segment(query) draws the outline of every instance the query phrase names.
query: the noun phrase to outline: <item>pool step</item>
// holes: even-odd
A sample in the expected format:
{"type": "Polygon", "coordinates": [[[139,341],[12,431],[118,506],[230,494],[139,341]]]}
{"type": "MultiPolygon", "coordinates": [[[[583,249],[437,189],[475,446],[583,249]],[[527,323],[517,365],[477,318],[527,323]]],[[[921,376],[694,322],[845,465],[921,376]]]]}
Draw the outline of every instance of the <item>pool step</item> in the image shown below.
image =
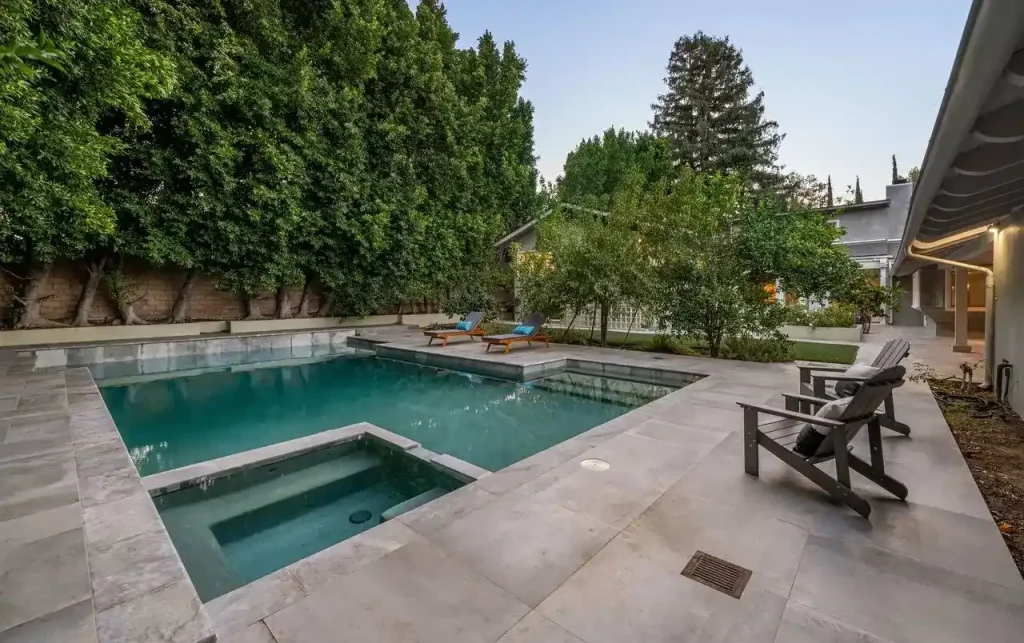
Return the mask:
{"type": "Polygon", "coordinates": [[[335,482],[358,475],[382,464],[381,459],[370,453],[360,450],[336,459],[327,461],[317,465],[295,471],[290,471],[285,475],[269,478],[265,481],[213,499],[205,504],[216,518],[213,522],[221,522],[314,490],[335,482]]]}
{"type": "Polygon", "coordinates": [[[385,522],[425,504],[446,494],[447,490],[437,487],[431,489],[392,507],[381,513],[380,522],[385,522]]]}
{"type": "Polygon", "coordinates": [[[625,380],[609,379],[578,373],[562,373],[537,380],[531,383],[533,387],[610,403],[637,406],[650,402],[667,394],[675,389],[662,385],[641,383],[625,380]]]}

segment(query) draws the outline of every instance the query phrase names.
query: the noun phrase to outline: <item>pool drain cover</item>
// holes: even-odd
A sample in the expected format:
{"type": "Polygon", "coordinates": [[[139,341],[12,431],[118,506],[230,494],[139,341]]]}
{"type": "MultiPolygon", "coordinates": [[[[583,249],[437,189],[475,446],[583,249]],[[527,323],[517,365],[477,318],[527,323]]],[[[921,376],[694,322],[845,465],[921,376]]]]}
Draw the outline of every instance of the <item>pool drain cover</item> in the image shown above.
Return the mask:
{"type": "Polygon", "coordinates": [[[738,599],[741,595],[752,574],[751,571],[729,562],[698,550],[680,574],[738,599]]]}
{"type": "Polygon", "coordinates": [[[603,460],[597,459],[585,459],[580,464],[580,466],[588,470],[597,471],[607,471],[610,467],[609,463],[603,460]]]}
{"type": "Polygon", "coordinates": [[[349,515],[349,521],[353,524],[361,524],[367,522],[372,517],[372,513],[368,510],[358,510],[349,515]]]}

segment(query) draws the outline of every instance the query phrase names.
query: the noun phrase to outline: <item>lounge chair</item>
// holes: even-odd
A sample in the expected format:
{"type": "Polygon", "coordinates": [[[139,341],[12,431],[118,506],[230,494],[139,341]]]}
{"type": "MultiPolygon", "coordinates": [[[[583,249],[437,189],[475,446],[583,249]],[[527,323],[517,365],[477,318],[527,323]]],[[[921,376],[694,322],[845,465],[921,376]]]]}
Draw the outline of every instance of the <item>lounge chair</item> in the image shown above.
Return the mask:
{"type": "Polygon", "coordinates": [[[475,311],[469,313],[461,323],[468,326],[468,328],[458,329],[426,330],[423,334],[429,337],[428,345],[432,345],[434,339],[442,339],[442,347],[446,346],[448,339],[455,337],[459,337],[466,336],[471,338],[475,336],[482,336],[486,334],[480,325],[484,317],[484,313],[479,311],[475,311]]]}
{"type": "MultiPolygon", "coordinates": [[[[847,376],[843,374],[848,368],[844,366],[816,365],[799,365],[800,375],[800,391],[802,395],[831,400],[839,397],[826,389],[828,383],[839,384],[845,382],[862,383],[866,378],[847,376]]],[[[898,365],[910,353],[910,344],[906,339],[898,338],[887,341],[870,366],[883,369],[898,365]]],[[[889,395],[884,401],[883,409],[879,414],[879,421],[882,426],[903,435],[910,435],[910,426],[896,420],[893,397],[889,395]]],[[[807,411],[807,406],[803,405],[802,410],[807,411]]]]}
{"type": "Polygon", "coordinates": [[[759,474],[759,447],[763,447],[836,498],[849,506],[866,519],[872,510],[868,502],[851,490],[850,469],[856,471],[902,500],[906,499],[908,491],[904,484],[885,474],[878,408],[894,389],[902,385],[905,369],[898,365],[886,369],[865,380],[836,420],[797,412],[803,403],[819,408],[830,400],[801,395],[784,394],[787,409],[737,402],[744,410],[744,450],[745,472],[755,477],[759,474]],[[798,436],[807,424],[827,430],[827,434],[809,457],[794,451],[798,436]],[[870,463],[851,453],[850,443],[863,426],[869,427],[870,463]],[[835,459],[836,478],[815,466],[835,459]],[[760,422],[762,414],[778,418],[765,422],[760,422]]]}
{"type": "Polygon", "coordinates": [[[503,345],[505,348],[504,353],[508,353],[512,344],[518,342],[526,342],[531,346],[533,341],[544,342],[545,346],[549,348],[548,339],[540,330],[544,320],[542,316],[534,314],[527,317],[522,326],[533,328],[529,334],[511,333],[487,336],[482,337],[481,341],[487,344],[487,353],[493,345],[503,345]]]}

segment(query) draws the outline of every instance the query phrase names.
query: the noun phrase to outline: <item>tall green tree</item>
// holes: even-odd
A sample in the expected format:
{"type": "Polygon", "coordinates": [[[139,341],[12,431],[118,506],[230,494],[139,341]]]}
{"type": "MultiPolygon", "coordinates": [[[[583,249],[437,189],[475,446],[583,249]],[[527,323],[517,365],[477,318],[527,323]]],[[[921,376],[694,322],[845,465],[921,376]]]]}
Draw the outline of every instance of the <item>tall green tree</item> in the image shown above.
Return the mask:
{"type": "Polygon", "coordinates": [[[778,132],[778,123],[764,118],[764,92],[753,94],[754,79],[739,50],[728,38],[719,38],[700,32],[677,39],[670,56],[665,81],[667,89],[654,104],[653,130],[668,140],[677,162],[700,173],[742,174],[757,187],[774,189],[779,183],[778,149],[783,137],[778,132]]]}
{"type": "Polygon", "coordinates": [[[843,232],[831,224],[827,215],[819,212],[780,213],[784,202],[752,194],[740,176],[704,175],[687,170],[665,192],[652,194],[640,206],[648,212],[640,219],[649,223],[644,233],[652,260],[656,311],[666,327],[705,343],[713,356],[718,356],[723,342],[730,337],[781,338],[777,331],[783,320],[782,310],[765,288],[779,281],[785,291],[808,296],[824,296],[840,291],[855,266],[842,248],[832,244],[843,232]]]}
{"type": "Polygon", "coordinates": [[[826,207],[830,208],[834,207],[834,201],[833,188],[831,179],[831,175],[828,175],[827,180],[826,207]]]}
{"type": "Polygon", "coordinates": [[[859,176],[857,176],[855,182],[853,200],[854,204],[863,204],[864,200],[863,194],[860,185],[859,176]]]}
{"type": "Polygon", "coordinates": [[[617,193],[625,187],[628,179],[636,173],[645,191],[675,174],[671,151],[666,140],[645,132],[631,132],[609,128],[602,135],[583,140],[567,157],[564,168],[564,173],[558,180],[559,198],[565,202],[594,208],[607,209],[617,193]]]}
{"type": "Polygon", "coordinates": [[[39,312],[52,261],[63,258],[80,258],[96,245],[106,243],[116,229],[114,213],[97,188],[97,180],[107,175],[111,157],[123,148],[123,140],[110,131],[140,131],[149,128],[144,99],[166,95],[175,83],[174,67],[169,58],[145,45],[140,16],[122,0],[9,0],[0,13],[0,43],[31,42],[35,33],[46,33],[61,54],[60,68],[35,66],[28,73],[5,65],[0,70],[0,251],[4,262],[18,265],[24,286],[14,295],[23,307],[15,324],[22,328],[53,324],[39,312]]]}

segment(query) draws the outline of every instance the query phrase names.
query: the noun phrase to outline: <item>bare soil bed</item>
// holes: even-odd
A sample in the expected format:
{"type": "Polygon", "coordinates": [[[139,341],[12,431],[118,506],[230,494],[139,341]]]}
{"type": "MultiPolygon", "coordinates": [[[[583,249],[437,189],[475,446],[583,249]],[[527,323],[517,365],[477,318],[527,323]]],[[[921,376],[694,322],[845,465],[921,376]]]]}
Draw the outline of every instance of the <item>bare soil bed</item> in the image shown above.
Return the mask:
{"type": "Polygon", "coordinates": [[[987,504],[1002,533],[1019,571],[1024,575],[1024,420],[1007,407],[997,405],[992,393],[974,388],[965,395],[961,393],[959,381],[947,380],[930,380],[931,388],[987,504]]]}

